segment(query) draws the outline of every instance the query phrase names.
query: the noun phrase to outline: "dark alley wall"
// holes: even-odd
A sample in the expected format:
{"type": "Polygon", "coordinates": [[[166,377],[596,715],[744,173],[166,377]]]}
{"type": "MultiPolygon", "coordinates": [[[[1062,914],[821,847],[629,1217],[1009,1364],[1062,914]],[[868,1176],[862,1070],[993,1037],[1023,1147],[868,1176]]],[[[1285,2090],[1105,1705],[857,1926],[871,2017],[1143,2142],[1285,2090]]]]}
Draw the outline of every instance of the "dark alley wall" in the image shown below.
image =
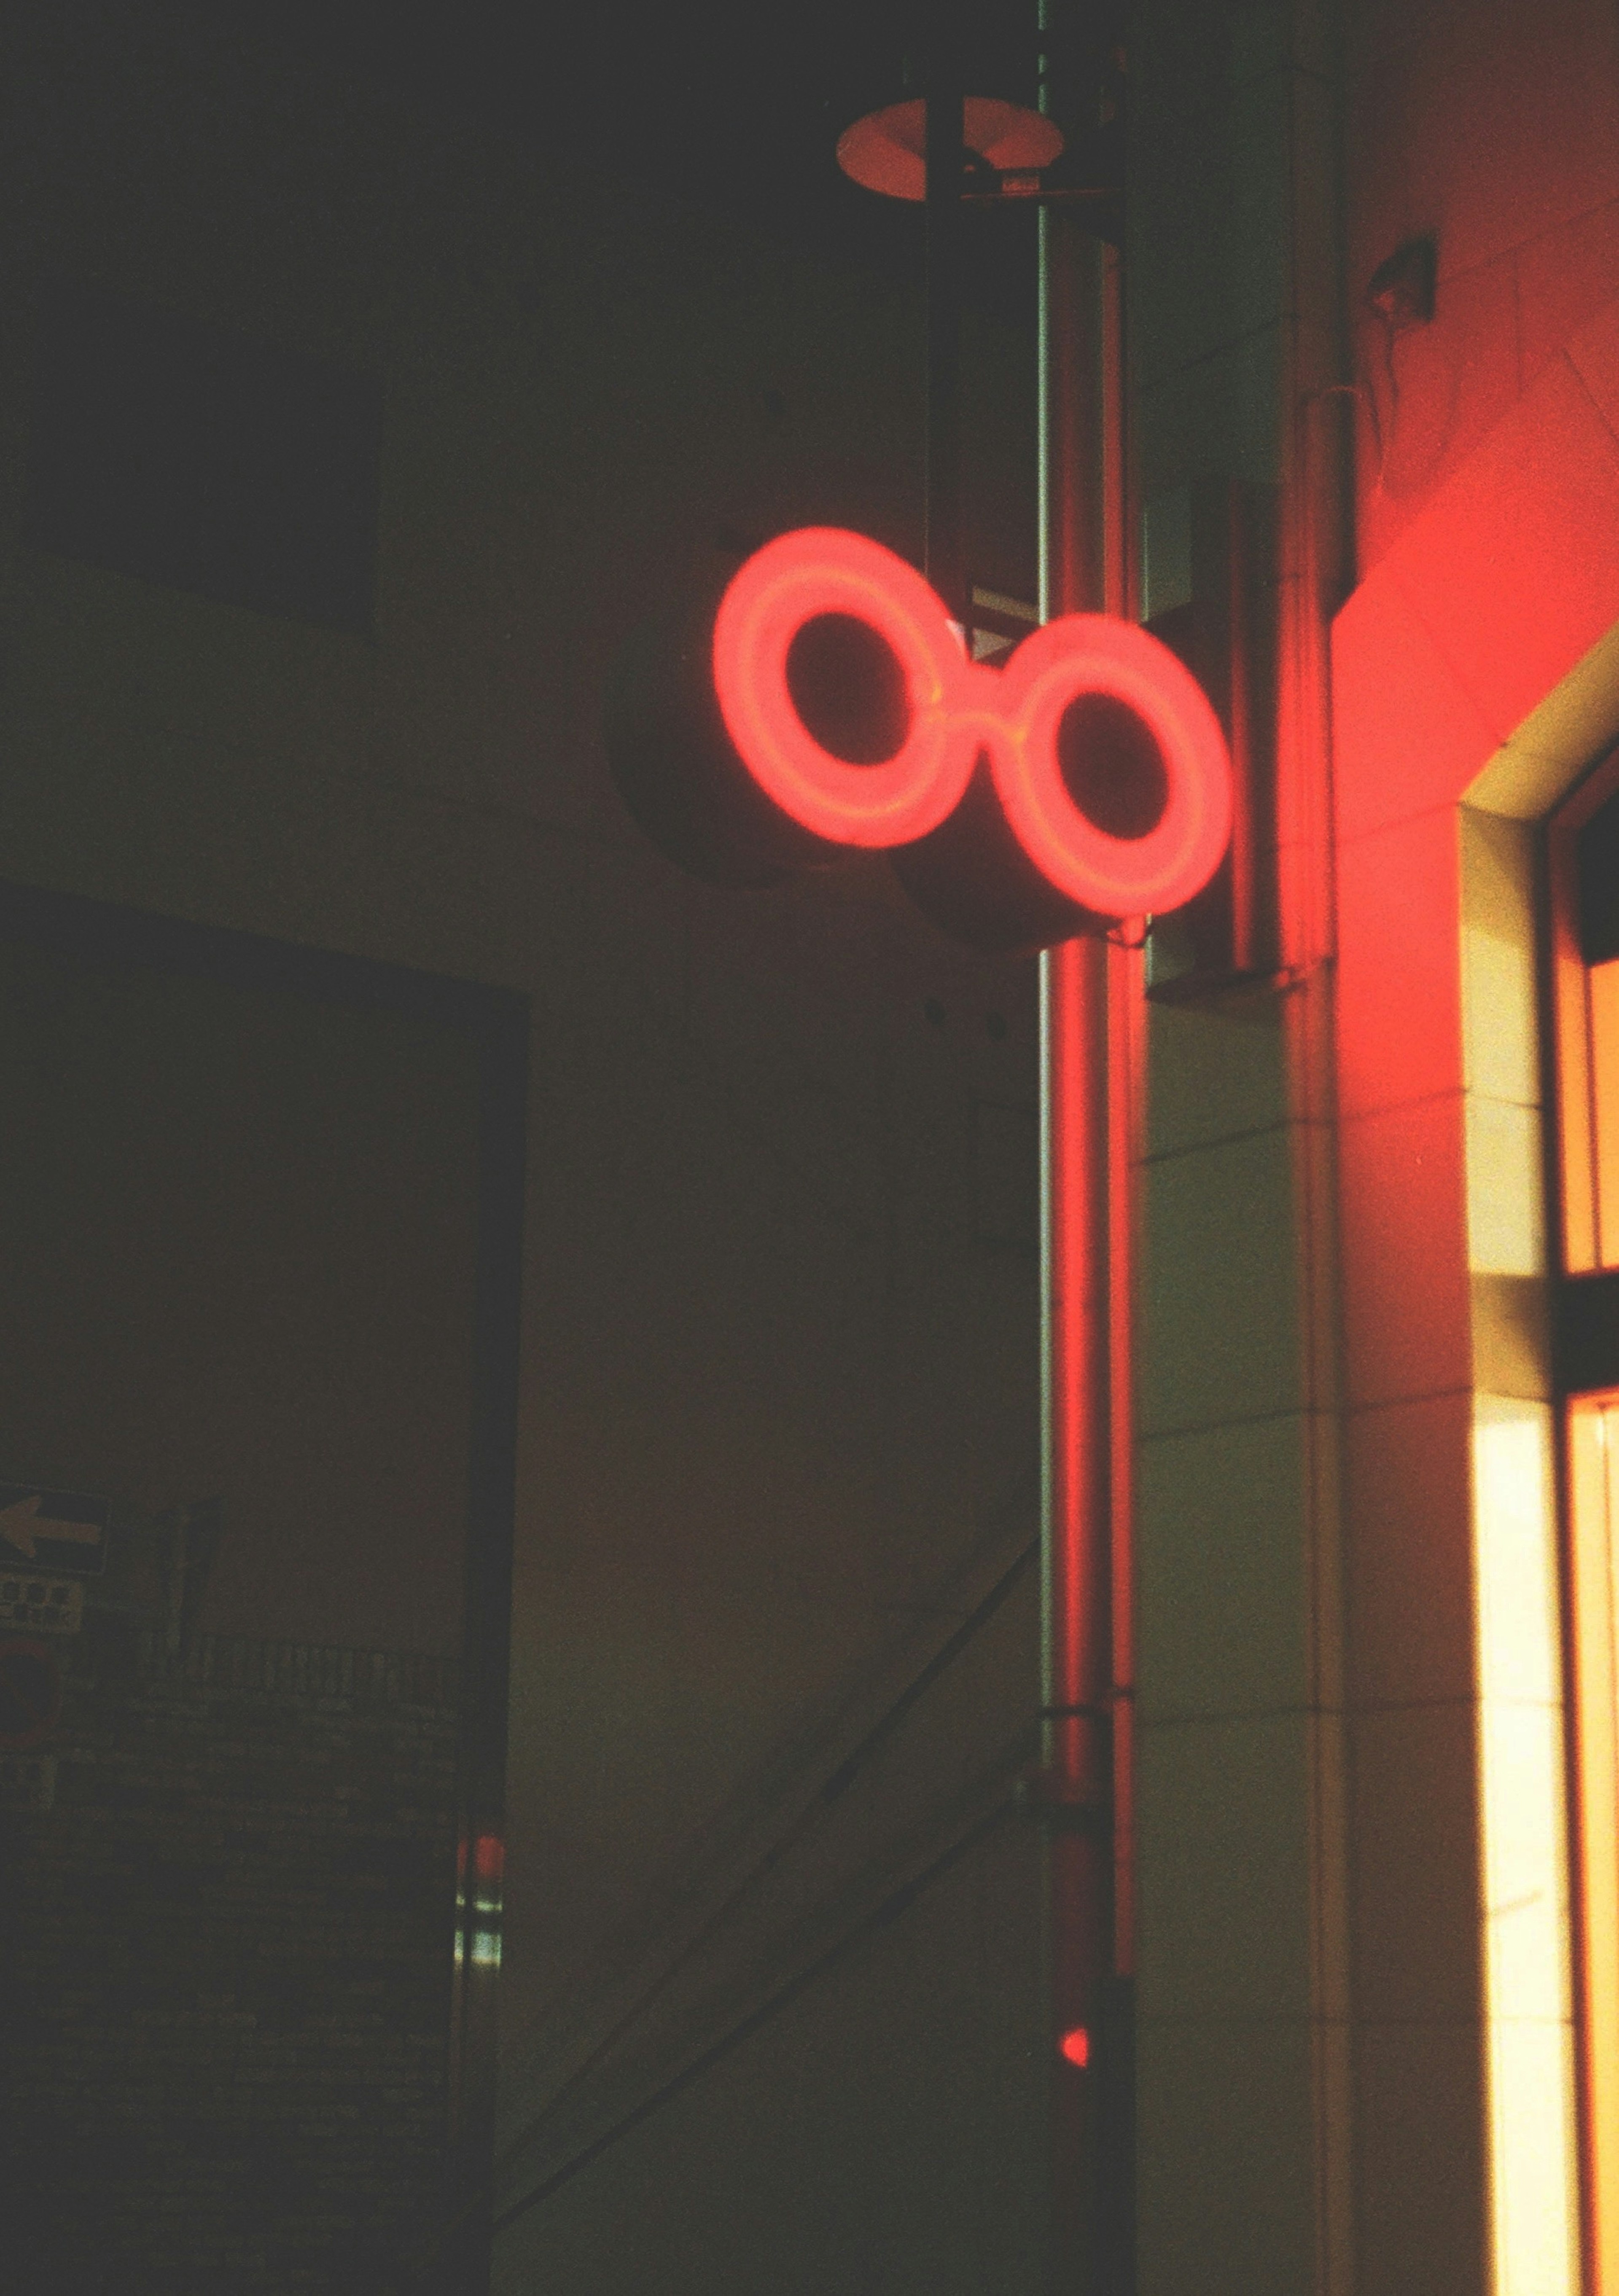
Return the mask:
{"type": "MultiPolygon", "coordinates": [[[[20,8],[7,20],[0,278],[0,738],[8,764],[4,875],[30,884],[520,990],[533,1012],[502,2024],[509,2130],[523,2132],[686,1934],[692,1874],[745,1869],[979,1607],[1035,1534],[1034,970],[961,952],[925,926],[879,865],[860,861],[768,895],[723,897],[678,875],[642,843],[617,804],[599,748],[596,696],[620,632],[716,548],[716,534],[843,520],[915,554],[920,536],[920,293],[618,177],[551,168],[531,151],[258,50],[206,9],[20,8]],[[269,612],[47,548],[31,519],[42,343],[61,282],[362,380],[381,402],[374,609],[370,634],[269,612]]],[[[998,1609],[793,1862],[792,1901],[775,1900],[570,2112],[594,2128],[854,1928],[865,1941],[756,2044],[523,2224],[499,2269],[516,2288],[589,2254],[594,2289],[645,2283],[626,2206],[681,2229],[662,2284],[744,2289],[801,2269],[847,2286],[902,2249],[965,2292],[1040,2239],[1037,1856],[1031,1833],[986,1833],[892,1918],[859,1928],[973,1829],[993,1784],[1005,1799],[1036,1695],[1035,1622],[1028,1584],[998,1609]],[[744,2176],[784,2196],[717,2267],[737,2182],[691,2175],[747,2142],[744,2176]],[[865,2197],[845,2216],[819,2207],[858,2159],[865,2197]],[[938,2236],[966,2194],[972,2240],[938,2236]]],[[[1017,595],[1032,591],[1032,361],[1026,341],[982,316],[970,324],[979,579],[1017,595]]],[[[402,1608],[383,1640],[420,1646],[402,1608]]]]}

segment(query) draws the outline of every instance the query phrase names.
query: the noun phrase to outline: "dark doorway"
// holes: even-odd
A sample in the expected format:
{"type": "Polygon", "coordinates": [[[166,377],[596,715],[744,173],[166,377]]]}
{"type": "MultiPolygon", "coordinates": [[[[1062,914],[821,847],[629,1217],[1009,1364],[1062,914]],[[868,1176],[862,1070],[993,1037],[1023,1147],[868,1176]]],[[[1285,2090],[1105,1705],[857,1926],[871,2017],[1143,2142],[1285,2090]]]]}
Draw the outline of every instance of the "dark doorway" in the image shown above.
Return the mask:
{"type": "Polygon", "coordinates": [[[476,2287],[486,2269],[478,2203],[490,2152],[528,1013],[514,994],[20,889],[0,889],[0,1661],[11,1653],[21,1697],[58,1693],[53,1715],[0,1712],[6,2040],[8,2222],[26,2234],[30,2284],[44,2289],[476,2287]]]}

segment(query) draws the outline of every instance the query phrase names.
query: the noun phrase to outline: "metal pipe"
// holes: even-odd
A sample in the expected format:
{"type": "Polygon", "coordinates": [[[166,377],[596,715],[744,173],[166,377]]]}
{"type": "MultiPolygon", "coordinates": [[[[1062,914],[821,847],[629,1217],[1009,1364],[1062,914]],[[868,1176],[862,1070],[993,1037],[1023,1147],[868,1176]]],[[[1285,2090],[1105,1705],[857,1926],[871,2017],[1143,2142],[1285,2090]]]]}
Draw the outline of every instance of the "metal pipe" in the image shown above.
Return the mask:
{"type": "MultiPolygon", "coordinates": [[[[1051,2006],[1054,2021],[1052,2291],[1064,2296],[1104,2284],[1096,2276],[1102,2197],[1097,2172],[1103,2136],[1100,2052],[1105,1982],[1113,1968],[1113,1682],[1111,1314],[1109,1285],[1108,947],[1089,937],[1053,949],[1041,960],[1044,1424],[1042,1756],[1051,1818],[1048,1859],[1051,2006]]],[[[1083,388],[1084,342],[1066,221],[1047,210],[1041,214],[1041,616],[1099,608],[1092,394],[1083,388]]]]}
{"type": "MultiPolygon", "coordinates": [[[[1108,947],[1108,1132],[1112,1592],[1114,1875],[1114,1968],[1122,1981],[1133,1978],[1135,1931],[1134,1712],[1134,1342],[1138,1171],[1145,1148],[1146,1002],[1143,919],[1128,927],[1108,947]]],[[[1124,374],[1122,261],[1117,249],[1102,245],[1097,251],[1099,529],[1102,597],[1105,611],[1128,617],[1133,612],[1125,529],[1124,374]]]]}
{"type": "Polygon", "coordinates": [[[937,0],[925,66],[925,221],[926,398],[925,565],[928,578],[955,619],[966,625],[967,601],[963,529],[959,370],[964,166],[964,99],[960,0],[937,0]]]}
{"type": "MultiPolygon", "coordinates": [[[[1131,1755],[1131,1283],[1139,982],[1135,958],[1094,937],[1064,945],[1041,959],[1045,1473],[1043,1520],[1043,1785],[1050,1813],[1048,1911],[1053,2041],[1053,2212],[1049,2285],[1055,2296],[1123,2296],[1134,2279],[1129,1994],[1133,1920],[1131,1755]]],[[[1118,257],[1086,231],[1081,218],[1046,206],[1040,216],[1040,618],[1069,611],[1125,611],[1121,282],[1118,257]]]]}

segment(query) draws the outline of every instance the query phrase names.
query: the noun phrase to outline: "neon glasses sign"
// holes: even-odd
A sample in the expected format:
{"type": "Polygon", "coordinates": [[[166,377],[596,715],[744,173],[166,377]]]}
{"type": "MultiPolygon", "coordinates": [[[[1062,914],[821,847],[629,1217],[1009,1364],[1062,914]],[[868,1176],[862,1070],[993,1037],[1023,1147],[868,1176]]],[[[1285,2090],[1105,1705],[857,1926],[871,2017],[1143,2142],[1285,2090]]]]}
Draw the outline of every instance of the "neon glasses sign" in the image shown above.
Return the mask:
{"type": "Polygon", "coordinates": [[[914,569],[875,541],[840,529],[804,529],[777,538],[751,556],[725,589],[712,633],[713,684],[727,735],[748,775],[776,808],[818,840],[875,849],[913,845],[941,828],[960,806],[982,758],[1004,819],[1029,863],[1057,894],[1097,919],[1119,919],[1177,909],[1201,890],[1219,865],[1231,832],[1232,789],[1229,756],[1218,718],[1198,683],[1169,649],[1139,627],[1106,615],[1069,614],[1030,634],[1002,667],[970,661],[939,597],[914,569]],[[801,632],[825,616],[856,621],[892,652],[902,674],[908,718],[899,745],[877,763],[855,764],[828,750],[806,723],[793,694],[789,658],[801,632]],[[1080,806],[1065,773],[1064,721],[1075,704],[1100,698],[1130,714],[1155,748],[1159,775],[1150,821],[1138,834],[1114,834],[1080,806]]]}

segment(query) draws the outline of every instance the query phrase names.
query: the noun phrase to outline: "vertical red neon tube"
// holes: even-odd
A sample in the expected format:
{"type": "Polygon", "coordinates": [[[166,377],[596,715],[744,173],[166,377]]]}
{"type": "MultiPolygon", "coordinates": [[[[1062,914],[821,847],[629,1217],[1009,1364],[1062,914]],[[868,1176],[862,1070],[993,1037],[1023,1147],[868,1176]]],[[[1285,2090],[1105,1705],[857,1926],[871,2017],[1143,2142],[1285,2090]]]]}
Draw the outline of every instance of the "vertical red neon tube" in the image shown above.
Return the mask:
{"type": "Polygon", "coordinates": [[[1089,936],[1050,951],[1045,964],[1047,1473],[1045,1762],[1065,1820],[1056,1834],[1054,1971],[1061,2029],[1094,2028],[1101,1980],[1112,1966],[1112,1803],[1113,1601],[1109,1114],[1105,1082],[1110,1021],[1108,944],[1089,936]]]}
{"type": "MultiPolygon", "coordinates": [[[[1133,2151],[1120,2082],[1119,1980],[1133,1962],[1132,1569],[1131,1283],[1136,1078],[1139,1075],[1139,958],[1094,937],[1053,950],[1042,960],[1045,1400],[1046,1405],[1044,1745],[1047,1791],[1060,1806],[1048,1855],[1049,1966],[1058,2046],[1066,2064],[1054,2092],[1053,2288],[1111,2291],[1129,2284],[1133,2239],[1133,2151]]],[[[1041,212],[1042,607],[1047,615],[1087,610],[1126,611],[1118,257],[1048,209],[1041,212]]]]}
{"type": "Polygon", "coordinates": [[[1135,1529],[1134,1318],[1138,1174],[1142,1153],[1142,1086],[1145,1078],[1146,1010],[1141,952],[1131,946],[1108,947],[1108,1341],[1114,1857],[1113,1967],[1119,1978],[1133,1978],[1135,1967],[1135,1529]]]}
{"type": "MultiPolygon", "coordinates": [[[[1110,1492],[1114,1847],[1113,1965],[1118,1978],[1131,1979],[1135,1969],[1136,1898],[1135,1890],[1135,1281],[1138,1216],[1138,1176],[1144,1150],[1146,1039],[1144,919],[1132,921],[1108,952],[1108,1153],[1110,1492]]],[[[1106,612],[1133,619],[1126,521],[1124,371],[1122,258],[1110,245],[1101,252],[1097,297],[1100,499],[1103,603],[1106,612]]]]}

